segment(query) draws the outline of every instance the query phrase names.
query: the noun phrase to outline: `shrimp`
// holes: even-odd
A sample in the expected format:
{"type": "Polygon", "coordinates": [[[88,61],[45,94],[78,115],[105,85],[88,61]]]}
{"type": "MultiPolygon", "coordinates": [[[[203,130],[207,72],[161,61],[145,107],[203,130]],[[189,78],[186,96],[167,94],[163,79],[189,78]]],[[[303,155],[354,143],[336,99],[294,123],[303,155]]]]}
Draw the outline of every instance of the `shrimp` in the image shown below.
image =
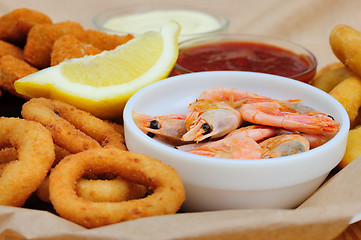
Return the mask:
{"type": "Polygon", "coordinates": [[[265,140],[259,144],[262,150],[262,154],[261,158],[265,159],[266,158],[273,158],[278,157],[287,156],[307,151],[311,148],[310,147],[309,141],[305,138],[297,134],[288,134],[284,135],[279,135],[265,140]]]}
{"type": "Polygon", "coordinates": [[[258,102],[267,101],[273,101],[273,99],[260,95],[241,90],[234,88],[218,87],[214,87],[216,88],[211,88],[206,90],[201,93],[198,99],[211,99],[216,101],[225,102],[236,108],[240,106],[244,103],[258,102]]]}
{"type": "Polygon", "coordinates": [[[284,129],[278,129],[277,132],[278,132],[277,135],[288,134],[297,134],[305,138],[309,141],[310,147],[310,149],[313,149],[320,146],[324,144],[333,138],[334,135],[330,134],[331,135],[316,134],[312,134],[302,133],[298,132],[288,131],[284,129]]]}
{"type": "Polygon", "coordinates": [[[216,141],[188,144],[182,146],[178,146],[177,149],[195,154],[208,156],[213,157],[235,159],[256,159],[261,157],[261,149],[257,142],[257,141],[262,140],[275,135],[277,132],[275,128],[270,127],[251,125],[253,126],[243,127],[233,131],[226,136],[222,139],[216,141]]]}
{"type": "Polygon", "coordinates": [[[151,116],[134,111],[133,110],[132,115],[133,119],[138,128],[151,137],[159,137],[164,141],[170,144],[185,144],[181,139],[184,134],[186,133],[185,114],[172,114],[160,116],[151,116]]]}
{"type": "Polygon", "coordinates": [[[304,106],[300,104],[282,101],[274,101],[270,102],[263,102],[244,104],[240,109],[241,115],[244,120],[255,124],[266,125],[276,127],[284,128],[291,131],[298,131],[303,133],[314,134],[333,135],[338,132],[340,123],[334,121],[332,117],[327,115],[324,113],[316,111],[311,108],[304,106]]]}
{"type": "Polygon", "coordinates": [[[234,134],[233,136],[224,138],[213,142],[209,142],[197,148],[187,151],[190,153],[212,157],[220,158],[235,159],[259,159],[261,156],[261,149],[257,142],[250,138],[246,137],[238,137],[234,134]]]}
{"type": "Polygon", "coordinates": [[[220,102],[208,99],[201,99],[191,103],[188,107],[188,112],[186,118],[186,124],[187,132],[183,135],[182,140],[185,141],[194,141],[198,142],[208,138],[213,138],[211,139],[222,137],[234,130],[238,128],[241,124],[241,117],[240,112],[229,105],[225,103],[220,102]]]}

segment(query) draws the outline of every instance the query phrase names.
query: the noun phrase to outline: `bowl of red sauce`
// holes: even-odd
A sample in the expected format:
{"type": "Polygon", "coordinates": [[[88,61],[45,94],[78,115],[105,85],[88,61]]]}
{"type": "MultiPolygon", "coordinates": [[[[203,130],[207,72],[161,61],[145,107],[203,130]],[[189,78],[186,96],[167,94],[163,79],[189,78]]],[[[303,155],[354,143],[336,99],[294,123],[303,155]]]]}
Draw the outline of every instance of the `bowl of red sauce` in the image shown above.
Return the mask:
{"type": "Polygon", "coordinates": [[[179,45],[180,52],[177,62],[173,70],[172,75],[176,75],[194,72],[215,71],[242,71],[266,73],[291,78],[307,83],[316,75],[317,61],[314,55],[308,50],[302,46],[295,43],[267,36],[232,34],[221,34],[210,36],[194,38],[181,42],[179,45]]]}

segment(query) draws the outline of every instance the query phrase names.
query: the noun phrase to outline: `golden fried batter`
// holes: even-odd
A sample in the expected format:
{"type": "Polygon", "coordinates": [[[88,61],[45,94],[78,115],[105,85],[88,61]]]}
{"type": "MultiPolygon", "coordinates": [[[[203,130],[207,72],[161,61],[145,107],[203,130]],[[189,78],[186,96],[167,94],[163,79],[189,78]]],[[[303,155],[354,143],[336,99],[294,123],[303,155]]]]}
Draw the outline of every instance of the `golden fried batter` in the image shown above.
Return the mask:
{"type": "Polygon", "coordinates": [[[134,36],[130,34],[121,36],[122,35],[110,34],[94,30],[85,30],[83,34],[80,36],[78,36],[80,40],[86,43],[92,44],[94,46],[102,50],[111,50],[115,48],[120,45],[121,45],[134,38],[134,36]]]}
{"type": "Polygon", "coordinates": [[[329,38],[331,48],[336,57],[344,64],[361,77],[361,32],[360,32],[349,26],[341,24],[338,24],[331,32],[329,38]]]}
{"type": "Polygon", "coordinates": [[[23,51],[22,49],[14,45],[4,41],[0,40],[0,57],[7,55],[11,55],[19,59],[24,60],[24,56],[23,51]]]}
{"type": "Polygon", "coordinates": [[[340,83],[347,78],[353,75],[355,75],[351,70],[342,63],[341,62],[338,62],[327,65],[321,69],[320,70],[315,77],[311,82],[311,86],[312,85],[326,92],[329,92],[340,83]]]}
{"type": "Polygon", "coordinates": [[[38,70],[30,65],[26,62],[11,55],[6,55],[0,58],[0,87],[5,90],[11,93],[12,94],[23,97],[25,97],[17,93],[14,87],[14,82],[19,79],[33,73],[37,72],[38,70]]]}
{"type": "Polygon", "coordinates": [[[57,39],[54,43],[51,54],[51,66],[54,66],[62,62],[66,59],[79,58],[88,55],[95,55],[102,52],[103,51],[99,49],[90,44],[87,44],[80,41],[76,36],[72,35],[63,35],[63,36],[57,39]]]}
{"type": "Polygon", "coordinates": [[[39,24],[33,27],[29,32],[26,44],[24,48],[24,52],[25,58],[30,64],[40,69],[50,66],[50,57],[53,45],[56,40],[60,37],[66,34],[71,34],[78,35],[84,31],[82,26],[78,23],[68,21],[54,24],[39,24]]]}
{"type": "Polygon", "coordinates": [[[48,23],[52,23],[52,20],[48,16],[41,12],[25,8],[20,8],[14,10],[11,12],[0,17],[0,39],[20,46],[24,46],[26,41],[27,35],[29,31],[33,26],[37,24],[48,23]]]}
{"type": "Polygon", "coordinates": [[[39,24],[33,27],[29,32],[26,44],[24,50],[25,59],[31,64],[40,69],[49,67],[51,63],[51,53],[54,42],[63,35],[70,34],[75,36],[84,43],[93,45],[93,46],[102,50],[109,50],[113,49],[117,46],[123,44],[134,37],[131,35],[122,36],[118,35],[113,35],[93,30],[84,30],[80,24],[68,21],[54,24],[39,24]]]}

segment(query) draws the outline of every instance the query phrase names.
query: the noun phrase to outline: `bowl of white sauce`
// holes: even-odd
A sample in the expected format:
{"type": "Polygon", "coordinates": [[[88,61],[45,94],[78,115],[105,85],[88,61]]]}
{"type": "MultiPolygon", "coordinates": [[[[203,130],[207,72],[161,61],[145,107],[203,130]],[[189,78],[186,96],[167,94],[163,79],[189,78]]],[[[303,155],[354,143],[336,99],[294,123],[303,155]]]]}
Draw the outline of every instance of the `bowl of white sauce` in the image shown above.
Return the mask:
{"type": "Polygon", "coordinates": [[[159,5],[155,4],[143,4],[139,5],[132,5],[115,7],[101,11],[93,19],[93,23],[96,29],[102,31],[112,34],[118,34],[122,35],[127,34],[139,35],[147,31],[159,31],[164,22],[175,21],[179,23],[181,27],[181,31],[179,39],[181,41],[191,38],[209,34],[217,33],[225,31],[229,25],[229,19],[221,13],[204,8],[198,9],[192,6],[180,5],[171,5],[163,4],[159,5]]]}

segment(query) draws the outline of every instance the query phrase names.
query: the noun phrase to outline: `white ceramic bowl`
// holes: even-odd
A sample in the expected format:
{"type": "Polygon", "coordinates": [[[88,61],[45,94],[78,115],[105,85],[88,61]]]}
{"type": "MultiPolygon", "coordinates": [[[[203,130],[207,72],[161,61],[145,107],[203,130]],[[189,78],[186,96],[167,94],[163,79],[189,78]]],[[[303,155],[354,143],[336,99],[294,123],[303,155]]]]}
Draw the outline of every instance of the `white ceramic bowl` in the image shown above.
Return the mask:
{"type": "Polygon", "coordinates": [[[142,89],[132,96],[125,106],[124,115],[124,122],[126,143],[130,151],[142,153],[158,159],[175,168],[184,182],[186,193],[186,200],[182,207],[183,211],[202,211],[247,208],[294,208],[301,203],[321,185],[330,172],[340,161],[344,154],[349,128],[349,119],[347,113],[340,103],[324,92],[310,85],[294,80],[269,74],[229,71],[221,71],[217,72],[204,72],[179,75],[157,82],[142,89]],[[151,115],[162,115],[174,113],[186,113],[186,107],[197,98],[203,90],[218,86],[237,88],[281,100],[300,98],[303,104],[331,115],[341,124],[340,130],[334,138],[325,144],[315,149],[302,153],[290,156],[270,159],[248,160],[240,160],[220,159],[196,155],[178,150],[147,136],[134,123],[131,116],[133,110],[151,115]]]}

